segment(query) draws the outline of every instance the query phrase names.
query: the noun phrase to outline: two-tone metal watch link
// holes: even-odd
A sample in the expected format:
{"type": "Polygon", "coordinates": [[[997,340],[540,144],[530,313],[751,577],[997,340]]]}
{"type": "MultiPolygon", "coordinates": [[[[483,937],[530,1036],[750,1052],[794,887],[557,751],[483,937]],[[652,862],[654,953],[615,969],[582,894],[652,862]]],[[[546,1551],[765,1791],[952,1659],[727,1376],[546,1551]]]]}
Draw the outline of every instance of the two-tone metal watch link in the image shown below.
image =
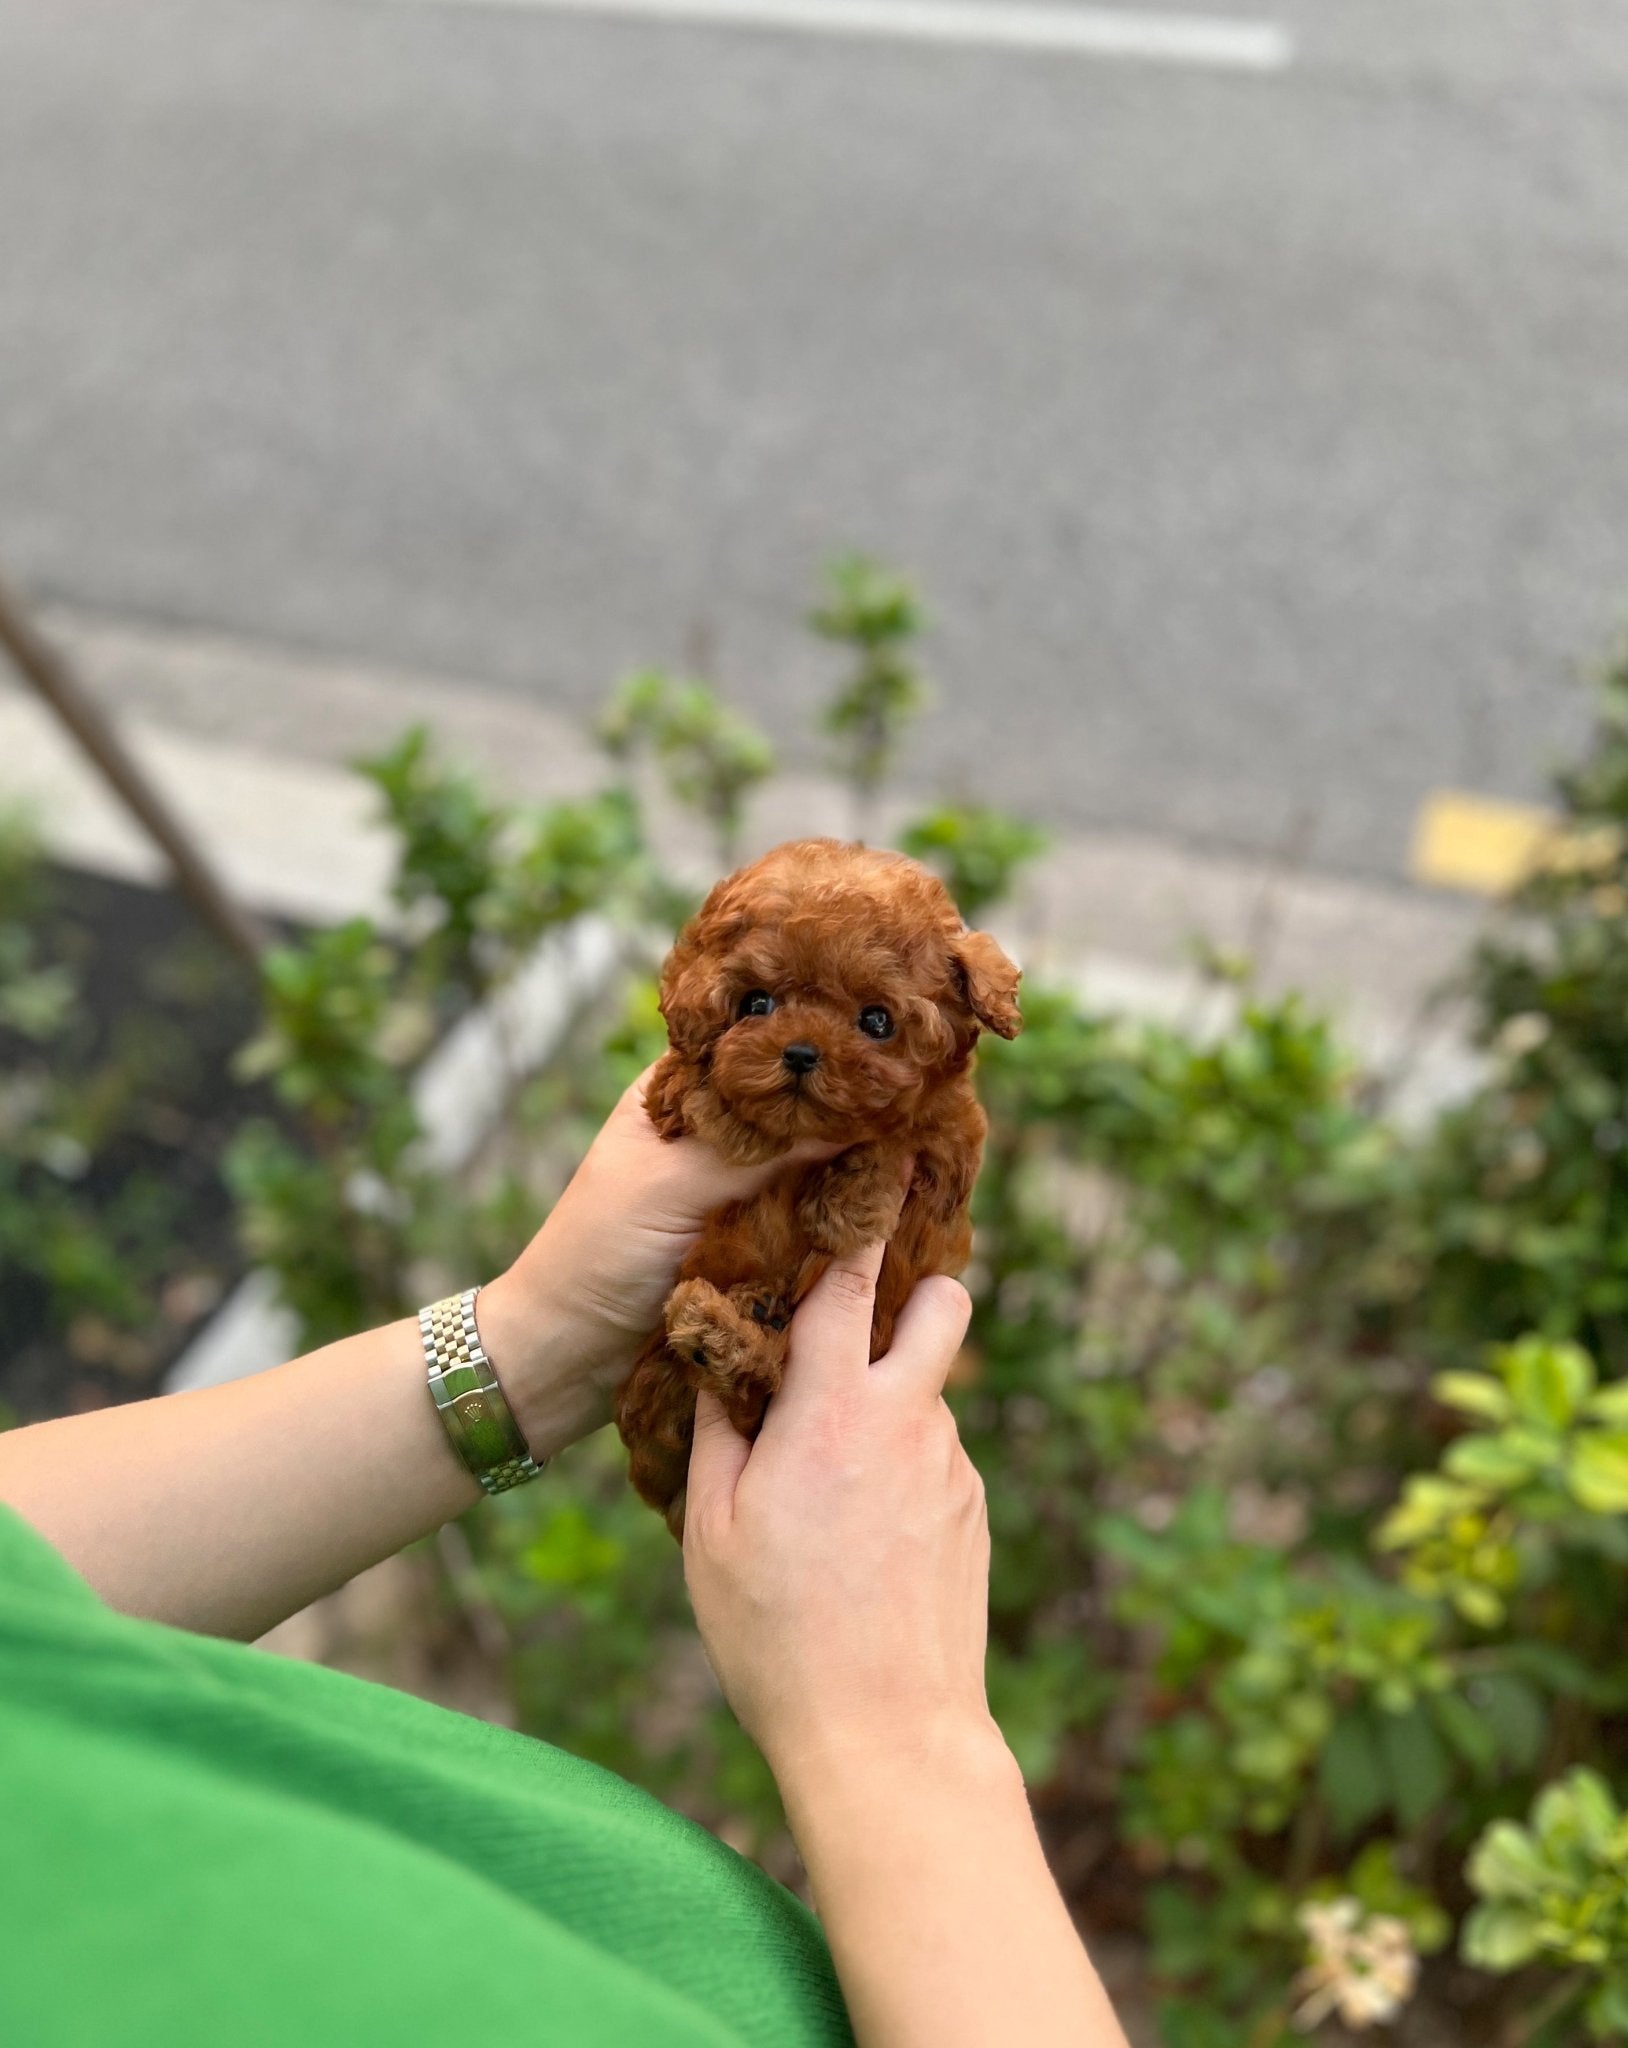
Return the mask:
{"type": "Polygon", "coordinates": [[[422,1307],[418,1318],[431,1395],[458,1456],[488,1494],[497,1494],[540,1475],[546,1462],[533,1459],[479,1338],[474,1311],[478,1287],[422,1307]]]}

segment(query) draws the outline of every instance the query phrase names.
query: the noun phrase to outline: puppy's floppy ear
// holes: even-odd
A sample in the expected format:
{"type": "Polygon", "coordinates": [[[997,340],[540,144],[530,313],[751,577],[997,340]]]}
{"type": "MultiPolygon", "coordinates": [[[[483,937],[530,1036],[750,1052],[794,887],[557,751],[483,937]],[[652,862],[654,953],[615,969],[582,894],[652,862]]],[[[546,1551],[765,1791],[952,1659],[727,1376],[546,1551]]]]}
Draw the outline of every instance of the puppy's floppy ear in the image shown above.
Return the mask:
{"type": "Polygon", "coordinates": [[[652,1124],[663,1139],[673,1140],[685,1135],[688,1127],[683,1113],[683,1099],[694,1078],[693,1067],[680,1053],[669,1049],[655,1065],[645,1091],[644,1106],[652,1124]]]}
{"type": "Polygon", "coordinates": [[[1015,1037],[1023,1025],[1016,998],[1021,972],[987,932],[964,932],[951,947],[952,968],[971,1012],[981,1025],[1007,1039],[1015,1037]]]}
{"type": "Polygon", "coordinates": [[[699,1058],[728,1017],[724,1013],[724,994],[717,965],[704,950],[682,937],[664,964],[658,1004],[666,1024],[672,1049],[693,1060],[699,1058]]]}

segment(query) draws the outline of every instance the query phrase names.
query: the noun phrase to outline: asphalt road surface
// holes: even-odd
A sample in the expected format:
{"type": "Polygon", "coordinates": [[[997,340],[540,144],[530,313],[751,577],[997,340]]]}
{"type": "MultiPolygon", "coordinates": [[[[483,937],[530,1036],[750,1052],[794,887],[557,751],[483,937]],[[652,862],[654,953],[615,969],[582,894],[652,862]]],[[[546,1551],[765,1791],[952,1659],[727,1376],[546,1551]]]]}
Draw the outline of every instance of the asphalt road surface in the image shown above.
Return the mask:
{"type": "Polygon", "coordinates": [[[1267,0],[1211,10],[1283,30],[1288,61],[1256,68],[894,37],[387,0],[0,0],[0,562],[37,594],[126,618],[184,622],[450,672],[584,710],[631,664],[704,662],[788,739],[830,667],[799,627],[822,556],[858,544],[915,570],[930,597],[941,708],[917,742],[915,778],[1004,800],[1066,825],[1135,824],[1194,843],[1306,854],[1327,867],[1399,873],[1420,798],[1442,785],[1526,796],[1583,720],[1571,668],[1628,617],[1628,17],[1619,0],[1267,0]]]}

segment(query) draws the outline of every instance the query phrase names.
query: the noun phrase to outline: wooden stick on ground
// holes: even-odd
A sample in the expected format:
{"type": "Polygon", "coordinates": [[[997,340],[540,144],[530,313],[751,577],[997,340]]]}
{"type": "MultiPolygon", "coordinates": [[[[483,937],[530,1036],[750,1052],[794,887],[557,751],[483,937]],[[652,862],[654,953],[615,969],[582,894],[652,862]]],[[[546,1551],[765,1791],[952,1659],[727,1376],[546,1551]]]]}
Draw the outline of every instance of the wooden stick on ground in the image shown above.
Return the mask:
{"type": "Polygon", "coordinates": [[[252,964],[257,964],[269,940],[266,931],[229,893],[208,857],[127,748],[110,719],[59,652],[35,628],[17,597],[0,577],[0,644],[27,682],[38,692],[89,760],[169,860],[178,888],[198,914],[225,942],[252,964]]]}

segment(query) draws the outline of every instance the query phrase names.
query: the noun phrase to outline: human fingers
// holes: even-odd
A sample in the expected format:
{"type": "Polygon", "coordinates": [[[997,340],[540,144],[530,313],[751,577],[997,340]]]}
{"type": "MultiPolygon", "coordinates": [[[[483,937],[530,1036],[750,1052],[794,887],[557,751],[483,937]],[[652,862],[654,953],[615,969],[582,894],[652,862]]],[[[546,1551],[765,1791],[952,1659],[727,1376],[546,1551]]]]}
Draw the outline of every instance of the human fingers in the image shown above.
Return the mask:
{"type": "Polygon", "coordinates": [[[888,1353],[878,1360],[874,1369],[884,1381],[918,1394],[925,1401],[936,1402],[942,1393],[950,1371],[964,1339],[971,1313],[971,1300],[964,1286],[947,1275],[931,1275],[919,1280],[898,1316],[888,1353]]]}
{"type": "Polygon", "coordinates": [[[653,1326],[684,1258],[701,1234],[709,1216],[809,1153],[804,1147],[760,1168],[731,1169],[707,1146],[689,1137],[669,1144],[656,1132],[643,1105],[650,1069],[625,1090],[536,1237],[515,1264],[516,1288],[530,1305],[529,1318],[540,1329],[556,1327],[559,1314],[584,1332],[576,1352],[590,1378],[625,1377],[627,1340],[653,1326]]]}
{"type": "Polygon", "coordinates": [[[771,1404],[765,1428],[773,1427],[777,1432],[847,1388],[864,1383],[868,1370],[877,1278],[886,1247],[880,1241],[846,1257],[835,1259],[798,1307],[792,1319],[783,1384],[771,1404]]]}
{"type": "Polygon", "coordinates": [[[705,1532],[733,1514],[735,1490],[751,1454],[751,1445],[736,1431],[721,1403],[709,1388],[700,1388],[697,1393],[695,1423],[688,1477],[685,1514],[685,1539],[687,1549],[705,1532]]]}

